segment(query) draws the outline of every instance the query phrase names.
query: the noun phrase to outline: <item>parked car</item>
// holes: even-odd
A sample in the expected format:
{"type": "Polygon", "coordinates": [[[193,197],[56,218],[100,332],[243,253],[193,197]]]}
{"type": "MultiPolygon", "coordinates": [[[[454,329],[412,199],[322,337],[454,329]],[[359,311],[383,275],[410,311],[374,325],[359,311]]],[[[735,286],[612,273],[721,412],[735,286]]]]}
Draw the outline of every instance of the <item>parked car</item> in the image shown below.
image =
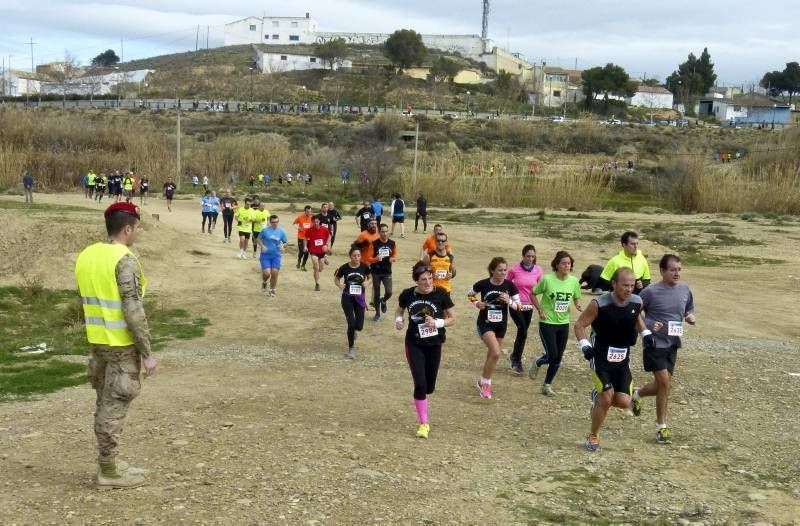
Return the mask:
{"type": "Polygon", "coordinates": [[[565,122],[565,118],[562,116],[554,116],[550,117],[550,119],[552,122],[556,122],[560,123],[561,122],[565,122]]]}
{"type": "Polygon", "coordinates": [[[607,119],[609,120],[603,121],[603,124],[608,125],[622,125],[622,121],[620,119],[612,118],[607,119]]]}
{"type": "Polygon", "coordinates": [[[445,112],[443,115],[444,118],[451,119],[455,119],[459,118],[459,114],[456,112],[445,112]]]}

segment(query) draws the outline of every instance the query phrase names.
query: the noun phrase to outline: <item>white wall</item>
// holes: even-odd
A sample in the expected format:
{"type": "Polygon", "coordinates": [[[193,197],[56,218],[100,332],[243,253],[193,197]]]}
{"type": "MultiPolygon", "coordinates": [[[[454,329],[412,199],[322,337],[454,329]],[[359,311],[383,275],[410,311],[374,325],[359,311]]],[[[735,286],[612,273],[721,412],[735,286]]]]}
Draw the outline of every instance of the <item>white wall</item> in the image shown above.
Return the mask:
{"type": "Polygon", "coordinates": [[[14,74],[10,71],[6,71],[3,79],[3,83],[5,91],[5,95],[14,97],[21,96],[28,94],[32,94],[39,93],[41,88],[40,82],[37,80],[21,78],[14,74]]]}
{"type": "MultiPolygon", "coordinates": [[[[426,47],[453,53],[457,52],[466,57],[479,60],[483,51],[483,42],[480,37],[472,35],[428,35],[422,34],[422,40],[426,47]]],[[[384,44],[391,34],[385,33],[326,32],[317,32],[314,38],[315,42],[323,43],[338,38],[342,39],[349,44],[372,45],[384,44]]]]}
{"type": "Polygon", "coordinates": [[[661,108],[672,109],[673,105],[673,94],[669,93],[636,92],[634,96],[629,100],[628,104],[632,106],[639,106],[649,108],[661,108]]]}
{"type": "MultiPolygon", "coordinates": [[[[89,75],[71,80],[66,83],[66,94],[94,95],[103,95],[111,93],[118,84],[125,83],[141,83],[152,70],[137,70],[128,72],[117,72],[101,75],[89,75]]],[[[64,86],[59,82],[42,82],[40,88],[42,93],[47,94],[63,94],[64,86]]]]}
{"type": "Polygon", "coordinates": [[[307,44],[315,42],[315,36],[318,28],[315,20],[311,18],[299,17],[249,17],[245,19],[225,24],[224,46],[261,43],[268,44],[307,44]]]}
{"type": "MultiPolygon", "coordinates": [[[[323,69],[327,68],[327,63],[323,63],[319,58],[308,55],[301,55],[259,52],[259,67],[262,72],[266,74],[300,70],[323,69]]],[[[348,60],[344,60],[339,64],[334,64],[334,70],[341,68],[352,68],[352,62],[348,60]]]]}

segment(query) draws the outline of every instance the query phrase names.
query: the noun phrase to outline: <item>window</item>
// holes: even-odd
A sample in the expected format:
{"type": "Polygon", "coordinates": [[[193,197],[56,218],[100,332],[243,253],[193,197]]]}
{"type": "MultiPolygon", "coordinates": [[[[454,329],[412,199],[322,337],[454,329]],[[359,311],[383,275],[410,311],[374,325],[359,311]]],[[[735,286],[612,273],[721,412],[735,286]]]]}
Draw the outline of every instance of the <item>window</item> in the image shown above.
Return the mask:
{"type": "Polygon", "coordinates": [[[297,28],[298,26],[298,22],[294,21],[290,23],[292,28],[297,28]]]}
{"type": "Polygon", "coordinates": [[[290,35],[289,38],[290,41],[299,41],[299,35],[290,35]]]}
{"type": "Polygon", "coordinates": [[[285,61],[287,60],[287,56],[285,55],[281,55],[280,58],[280,60],[285,61]]]}
{"type": "Polygon", "coordinates": [[[279,21],[272,21],[272,27],[279,27],[279,21]]]}
{"type": "Polygon", "coordinates": [[[561,91],[559,90],[553,90],[552,95],[553,97],[557,97],[560,98],[561,96],[561,91]]]}
{"type": "Polygon", "coordinates": [[[273,40],[277,40],[279,39],[279,35],[277,34],[273,34],[272,37],[273,40]]]}
{"type": "Polygon", "coordinates": [[[316,57],[310,57],[310,62],[312,63],[316,63],[317,60],[316,57]]]}
{"type": "Polygon", "coordinates": [[[249,30],[251,31],[255,31],[257,30],[257,26],[255,25],[249,25],[249,30]]]}

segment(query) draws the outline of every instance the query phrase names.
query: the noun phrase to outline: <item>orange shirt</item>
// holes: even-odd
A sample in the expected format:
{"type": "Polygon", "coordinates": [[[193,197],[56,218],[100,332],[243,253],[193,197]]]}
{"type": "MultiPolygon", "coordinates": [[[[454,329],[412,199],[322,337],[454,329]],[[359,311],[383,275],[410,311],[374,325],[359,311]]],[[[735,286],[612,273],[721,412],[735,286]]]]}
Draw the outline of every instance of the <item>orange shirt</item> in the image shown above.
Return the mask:
{"type": "MultiPolygon", "coordinates": [[[[423,248],[425,253],[435,252],[436,248],[436,235],[432,234],[426,238],[423,244],[423,248]]],[[[452,252],[451,246],[448,241],[445,245],[445,250],[448,252],[452,252]]]]}
{"type": "Polygon", "coordinates": [[[356,239],[354,244],[360,247],[361,253],[361,261],[367,264],[371,264],[375,262],[373,243],[373,241],[379,239],[380,235],[377,231],[373,234],[372,234],[367,230],[361,232],[356,239]]]}
{"type": "Polygon", "coordinates": [[[305,240],[305,230],[311,227],[313,222],[312,219],[313,215],[308,216],[305,214],[301,214],[296,217],[293,223],[294,225],[298,225],[299,227],[297,234],[297,240],[305,240]]]}

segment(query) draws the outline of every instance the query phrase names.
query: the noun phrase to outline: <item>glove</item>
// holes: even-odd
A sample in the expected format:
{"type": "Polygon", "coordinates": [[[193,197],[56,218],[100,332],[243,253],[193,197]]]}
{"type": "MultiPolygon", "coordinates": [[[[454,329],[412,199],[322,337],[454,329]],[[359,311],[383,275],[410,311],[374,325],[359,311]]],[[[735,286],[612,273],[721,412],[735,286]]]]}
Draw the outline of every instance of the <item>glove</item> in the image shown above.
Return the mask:
{"type": "Polygon", "coordinates": [[[594,349],[590,342],[585,339],[579,341],[579,345],[584,357],[587,361],[593,359],[594,355],[594,349]]]}
{"type": "Polygon", "coordinates": [[[646,329],[640,333],[642,340],[642,347],[644,352],[649,352],[654,351],[656,347],[654,335],[650,331],[646,329]]]}

